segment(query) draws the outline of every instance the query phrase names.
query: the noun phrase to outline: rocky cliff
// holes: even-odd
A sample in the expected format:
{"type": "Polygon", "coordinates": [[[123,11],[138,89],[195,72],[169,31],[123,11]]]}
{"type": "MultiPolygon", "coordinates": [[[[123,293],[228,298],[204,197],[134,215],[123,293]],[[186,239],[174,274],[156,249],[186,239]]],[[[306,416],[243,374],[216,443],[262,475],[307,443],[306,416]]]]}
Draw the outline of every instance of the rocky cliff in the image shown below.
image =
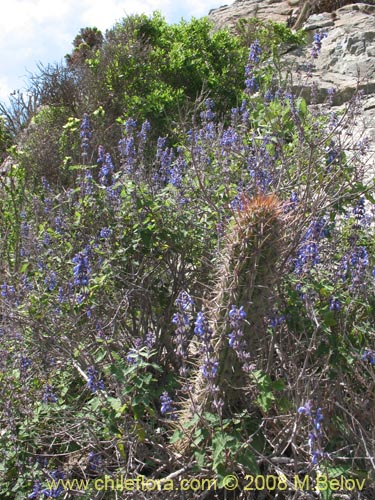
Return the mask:
{"type": "MultiPolygon", "coordinates": [[[[315,63],[312,74],[312,78],[319,82],[318,102],[323,102],[326,98],[328,89],[335,88],[334,105],[338,106],[342,105],[350,99],[358,89],[362,90],[364,97],[364,110],[363,119],[369,138],[375,140],[375,53],[375,4],[373,0],[365,2],[353,2],[334,0],[308,0],[303,2],[296,0],[237,0],[233,4],[210,10],[209,17],[217,27],[233,27],[239,19],[255,17],[260,19],[277,21],[293,26],[300,17],[302,9],[305,17],[301,20],[301,25],[307,32],[311,41],[314,33],[318,31],[325,31],[328,36],[323,40],[321,52],[315,63]]],[[[306,50],[291,51],[288,55],[293,68],[303,67],[306,60],[306,50]]],[[[304,91],[308,99],[308,88],[304,91]]]]}

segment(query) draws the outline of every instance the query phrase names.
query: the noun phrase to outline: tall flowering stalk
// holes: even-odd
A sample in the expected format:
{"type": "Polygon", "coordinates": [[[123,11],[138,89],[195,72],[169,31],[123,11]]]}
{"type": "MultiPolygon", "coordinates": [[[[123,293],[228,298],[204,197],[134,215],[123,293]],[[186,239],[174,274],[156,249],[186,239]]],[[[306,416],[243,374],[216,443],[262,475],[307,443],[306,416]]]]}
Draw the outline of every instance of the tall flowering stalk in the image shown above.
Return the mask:
{"type": "Polygon", "coordinates": [[[202,311],[198,313],[195,325],[194,333],[200,337],[200,353],[201,351],[200,373],[203,378],[203,387],[205,387],[206,393],[209,397],[213,407],[220,413],[223,405],[223,402],[219,395],[219,388],[216,382],[218,371],[219,361],[212,342],[213,332],[211,327],[205,314],[202,311]]]}
{"type": "Polygon", "coordinates": [[[314,410],[313,405],[311,401],[307,401],[304,406],[298,408],[298,413],[305,416],[309,419],[309,435],[308,442],[310,451],[311,459],[311,463],[316,466],[325,456],[324,450],[322,444],[323,433],[322,430],[322,423],[324,419],[322,411],[320,407],[314,410]]]}
{"type": "Polygon", "coordinates": [[[82,121],[80,127],[81,148],[82,152],[82,160],[84,164],[86,164],[88,159],[89,145],[89,143],[92,137],[92,130],[89,118],[87,113],[84,113],[82,121]]]}
{"type": "Polygon", "coordinates": [[[245,67],[245,92],[250,95],[254,94],[259,89],[259,85],[256,77],[254,71],[255,66],[259,63],[262,52],[260,45],[258,40],[255,40],[250,47],[249,55],[247,64],[245,67]]]}

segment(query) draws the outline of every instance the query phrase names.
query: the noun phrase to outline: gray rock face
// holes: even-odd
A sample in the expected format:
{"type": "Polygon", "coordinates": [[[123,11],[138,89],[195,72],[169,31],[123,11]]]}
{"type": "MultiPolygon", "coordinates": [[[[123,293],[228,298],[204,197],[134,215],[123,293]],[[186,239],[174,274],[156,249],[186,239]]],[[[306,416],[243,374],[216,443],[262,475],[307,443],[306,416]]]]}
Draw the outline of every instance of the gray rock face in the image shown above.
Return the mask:
{"type": "MultiPolygon", "coordinates": [[[[310,41],[312,41],[314,32],[321,30],[327,32],[328,36],[323,40],[321,53],[316,61],[313,76],[318,77],[322,87],[321,98],[325,94],[325,90],[332,87],[336,87],[335,105],[339,105],[348,100],[354,93],[358,87],[366,94],[375,94],[375,6],[362,3],[356,3],[341,8],[335,11],[335,17],[331,13],[323,12],[309,16],[303,27],[308,31],[310,41]]],[[[217,27],[232,26],[241,18],[247,18],[256,17],[260,19],[277,21],[286,23],[289,17],[297,13],[293,4],[294,0],[238,0],[231,5],[218,8],[210,11],[209,17],[217,27]]],[[[291,64],[304,66],[307,57],[307,50],[289,54],[291,64]]]]}
{"type": "MultiPolygon", "coordinates": [[[[366,134],[370,140],[375,140],[375,6],[373,1],[361,3],[354,2],[338,9],[333,13],[324,11],[310,15],[302,27],[308,32],[308,38],[312,43],[314,34],[318,31],[323,31],[327,33],[327,37],[322,42],[322,48],[318,58],[313,60],[314,64],[308,83],[303,84],[303,78],[298,82],[298,67],[303,72],[307,62],[312,60],[309,56],[311,47],[290,52],[286,57],[290,62],[296,76],[293,80],[296,82],[294,90],[300,92],[309,102],[311,97],[311,81],[317,81],[319,90],[315,96],[315,102],[320,103],[326,101],[328,90],[332,88],[336,90],[333,100],[333,104],[336,109],[348,102],[359,88],[364,94],[364,106],[362,131],[365,126],[366,134]]],[[[298,6],[303,4],[297,0],[237,0],[231,5],[218,8],[210,11],[209,17],[218,28],[226,26],[231,27],[241,18],[247,18],[256,17],[260,19],[287,23],[288,18],[298,16],[298,6]]],[[[321,1],[322,8],[327,8],[328,3],[321,1]]]]}
{"type": "Polygon", "coordinates": [[[293,7],[289,4],[287,0],[237,0],[231,5],[227,5],[214,9],[209,12],[209,17],[215,24],[219,28],[234,25],[238,19],[256,17],[262,19],[271,19],[278,22],[286,22],[289,15],[293,12],[293,7]]]}

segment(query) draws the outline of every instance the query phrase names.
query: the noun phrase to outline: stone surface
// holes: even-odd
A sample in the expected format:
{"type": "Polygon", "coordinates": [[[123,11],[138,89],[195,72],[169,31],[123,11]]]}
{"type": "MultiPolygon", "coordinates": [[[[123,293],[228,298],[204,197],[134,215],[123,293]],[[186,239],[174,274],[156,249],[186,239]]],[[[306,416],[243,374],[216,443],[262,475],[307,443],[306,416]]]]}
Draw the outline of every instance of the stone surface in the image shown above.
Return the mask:
{"type": "MultiPolygon", "coordinates": [[[[352,97],[359,87],[367,96],[375,93],[375,6],[364,3],[353,3],[337,9],[334,16],[328,12],[321,12],[315,13],[308,17],[303,27],[308,32],[308,40],[312,42],[314,33],[321,30],[327,32],[328,36],[323,40],[321,53],[315,61],[312,76],[319,81],[318,101],[323,102],[326,97],[326,93],[329,88],[336,87],[336,92],[334,100],[334,105],[340,105],[352,97]]],[[[210,11],[209,17],[217,27],[232,26],[241,18],[247,18],[256,17],[260,19],[269,20],[286,23],[289,17],[298,13],[294,0],[237,0],[231,5],[221,7],[210,11]]],[[[296,71],[298,67],[303,70],[306,65],[310,48],[302,50],[292,51],[287,56],[296,71]]],[[[321,3],[322,8],[328,8],[328,1],[321,3]]],[[[348,2],[341,2],[336,1],[329,4],[341,5],[348,2]]],[[[308,88],[302,90],[308,99],[308,88]]]]}
{"type": "Polygon", "coordinates": [[[226,26],[233,26],[239,19],[255,17],[262,19],[271,19],[278,22],[286,22],[289,16],[293,11],[293,6],[289,5],[288,0],[265,0],[261,1],[257,0],[236,0],[233,4],[220,7],[217,9],[212,9],[209,13],[209,17],[219,29],[226,26]]]}
{"type": "MultiPolygon", "coordinates": [[[[311,89],[313,80],[317,83],[318,90],[314,100],[317,104],[326,102],[328,89],[335,88],[332,111],[340,112],[359,88],[363,93],[363,111],[352,131],[345,131],[357,142],[365,136],[372,142],[367,158],[374,166],[375,152],[375,5],[373,0],[364,3],[333,0],[317,0],[316,4],[320,3],[322,10],[318,9],[308,16],[303,26],[311,43],[315,32],[324,31],[328,36],[322,42],[322,47],[319,57],[314,60],[310,58],[311,45],[307,48],[291,51],[285,56],[292,70],[294,85],[293,90],[311,102],[311,89]],[[310,77],[305,78],[311,61],[314,63],[310,77]],[[326,6],[344,5],[333,12],[326,6]]],[[[240,18],[249,18],[253,17],[285,23],[298,17],[301,3],[295,0],[237,0],[231,5],[209,11],[209,17],[217,27],[233,27],[240,18]]]]}

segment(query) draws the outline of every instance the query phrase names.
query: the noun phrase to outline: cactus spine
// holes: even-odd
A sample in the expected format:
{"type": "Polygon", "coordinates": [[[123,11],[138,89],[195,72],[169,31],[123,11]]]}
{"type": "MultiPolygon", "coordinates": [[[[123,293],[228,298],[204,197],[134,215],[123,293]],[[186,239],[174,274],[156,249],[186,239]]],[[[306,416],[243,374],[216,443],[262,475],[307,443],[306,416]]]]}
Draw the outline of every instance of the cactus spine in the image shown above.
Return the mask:
{"type": "MultiPolygon", "coordinates": [[[[260,348],[265,339],[265,317],[269,311],[274,293],[273,286],[276,274],[276,264],[280,255],[282,244],[283,214],[280,201],[275,195],[264,195],[260,194],[251,199],[243,198],[242,209],[236,213],[228,227],[223,251],[216,270],[217,277],[212,299],[206,313],[212,333],[212,346],[218,362],[214,383],[222,398],[224,415],[234,408],[240,408],[243,397],[243,390],[249,382],[248,378],[236,353],[229,345],[228,336],[230,332],[229,311],[232,305],[243,306],[247,319],[243,335],[244,347],[250,353],[260,348]]],[[[201,370],[197,367],[192,375],[191,396],[183,403],[180,422],[189,421],[195,412],[201,415],[208,410],[212,411],[211,407],[213,399],[201,370]]]]}

